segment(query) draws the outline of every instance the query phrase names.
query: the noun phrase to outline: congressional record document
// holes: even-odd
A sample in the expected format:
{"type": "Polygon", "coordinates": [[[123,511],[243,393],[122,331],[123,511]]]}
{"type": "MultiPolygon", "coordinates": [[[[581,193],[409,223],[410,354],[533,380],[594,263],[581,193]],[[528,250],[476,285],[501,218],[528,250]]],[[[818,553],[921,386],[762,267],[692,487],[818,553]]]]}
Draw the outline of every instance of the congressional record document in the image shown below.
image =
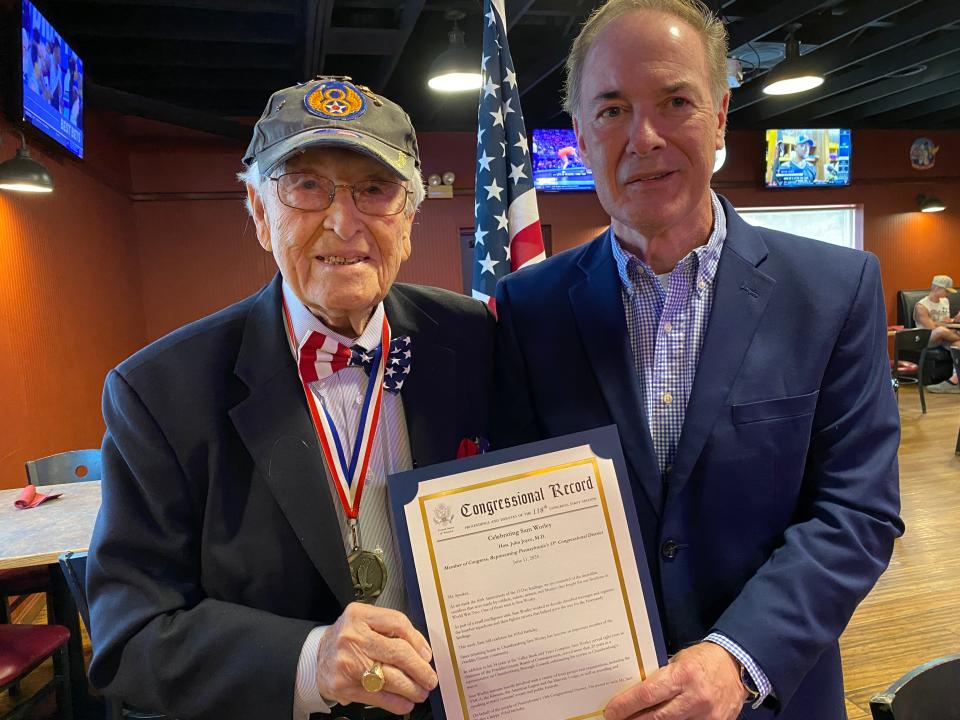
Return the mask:
{"type": "Polygon", "coordinates": [[[609,427],[394,475],[389,483],[414,623],[422,624],[433,650],[440,690],[432,698],[435,716],[453,720],[577,720],[600,717],[607,702],[620,691],[646,677],[665,660],[662,637],[616,428],[609,427]]]}

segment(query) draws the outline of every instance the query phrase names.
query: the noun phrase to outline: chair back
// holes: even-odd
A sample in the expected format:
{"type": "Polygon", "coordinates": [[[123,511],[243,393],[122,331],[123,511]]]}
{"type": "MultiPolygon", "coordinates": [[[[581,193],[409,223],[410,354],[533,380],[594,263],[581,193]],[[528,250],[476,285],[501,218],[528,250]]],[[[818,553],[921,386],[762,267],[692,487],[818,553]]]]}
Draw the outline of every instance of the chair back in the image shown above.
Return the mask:
{"type": "Polygon", "coordinates": [[[926,348],[929,342],[932,330],[924,328],[912,328],[897,331],[894,336],[894,349],[895,355],[904,350],[921,351],[926,348]]]}
{"type": "Polygon", "coordinates": [[[940,658],[921,665],[904,675],[885,691],[871,699],[870,706],[873,720],[960,720],[960,654],[940,658]]]}
{"type": "Polygon", "coordinates": [[[77,552],[69,551],[58,558],[60,568],[72,597],[89,635],[90,629],[90,620],[89,607],[86,596],[85,585],[85,577],[88,552],[77,552]]]}
{"type": "Polygon", "coordinates": [[[101,462],[101,450],[96,449],[76,450],[64,452],[34,460],[27,461],[25,465],[29,483],[35,486],[53,485],[102,479],[101,462]]]}

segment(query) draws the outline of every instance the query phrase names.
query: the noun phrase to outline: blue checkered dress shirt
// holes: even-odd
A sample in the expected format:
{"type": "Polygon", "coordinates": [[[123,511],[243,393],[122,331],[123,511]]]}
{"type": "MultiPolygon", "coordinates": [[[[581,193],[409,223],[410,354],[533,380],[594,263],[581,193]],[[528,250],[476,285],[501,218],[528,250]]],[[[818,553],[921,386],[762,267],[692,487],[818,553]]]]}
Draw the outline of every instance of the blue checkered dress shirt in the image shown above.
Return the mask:
{"type": "MultiPolygon", "coordinates": [[[[713,302],[715,277],[726,233],[726,219],[718,197],[711,191],[713,214],[713,229],[706,243],[694,249],[678,262],[664,284],[647,264],[623,248],[610,230],[610,240],[621,283],[621,294],[635,367],[641,390],[643,406],[662,479],[666,484],[673,466],[713,302]]],[[[757,707],[771,691],[771,684],[756,662],[731,639],[719,633],[711,633],[706,639],[725,648],[739,660],[749,674],[760,694],[753,707],[757,707]]]]}

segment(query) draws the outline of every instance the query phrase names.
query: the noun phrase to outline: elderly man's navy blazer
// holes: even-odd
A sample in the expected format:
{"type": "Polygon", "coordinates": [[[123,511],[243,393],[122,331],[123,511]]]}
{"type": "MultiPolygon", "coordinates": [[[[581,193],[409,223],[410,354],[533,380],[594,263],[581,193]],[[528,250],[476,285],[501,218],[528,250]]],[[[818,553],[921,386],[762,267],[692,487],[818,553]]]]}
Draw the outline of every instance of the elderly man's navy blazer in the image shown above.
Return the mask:
{"type": "MultiPolygon", "coordinates": [[[[333,624],[353,596],[341,533],[319,446],[281,318],[280,276],[258,294],[171,334],[134,355],[109,374],[104,391],[103,501],[92,541],[87,580],[94,654],[90,675],[94,684],[138,707],[180,718],[290,720],[299,652],[308,632],[318,624],[333,624]]],[[[420,466],[454,458],[461,438],[485,435],[493,372],[494,319],[481,303],[441,290],[396,284],[383,302],[394,334],[412,337],[413,366],[401,392],[413,459],[420,466]]]]}
{"type": "MultiPolygon", "coordinates": [[[[845,717],[838,638],[856,607],[888,564],[895,538],[900,535],[897,453],[899,421],[888,368],[884,310],[878,263],[875,256],[749,225],[723,200],[728,229],[715,281],[715,297],[673,469],[661,480],[643,407],[621,299],[621,287],[608,235],[503,279],[496,294],[499,319],[493,442],[501,446],[617,423],[624,448],[669,652],[677,651],[717,629],[736,641],[758,662],[772,682],[781,719],[838,720],[845,717]]],[[[764,718],[771,710],[763,708],[745,715],[764,718]]]]}

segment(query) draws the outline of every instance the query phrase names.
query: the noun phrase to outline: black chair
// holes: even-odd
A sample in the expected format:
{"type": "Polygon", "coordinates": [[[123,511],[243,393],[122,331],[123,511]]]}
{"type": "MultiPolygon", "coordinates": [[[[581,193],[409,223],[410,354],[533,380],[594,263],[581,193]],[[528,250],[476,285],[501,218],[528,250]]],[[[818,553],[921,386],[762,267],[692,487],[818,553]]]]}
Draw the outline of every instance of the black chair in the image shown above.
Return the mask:
{"type": "MultiPolygon", "coordinates": [[[[930,348],[921,367],[925,384],[935,384],[945,381],[951,376],[953,371],[952,362],[948,350],[942,347],[930,348]]],[[[918,301],[930,293],[928,289],[902,290],[897,292],[897,323],[907,329],[915,327],[914,314],[914,308],[918,301]]],[[[960,310],[960,292],[948,295],[951,316],[955,316],[960,310]]],[[[919,353],[907,352],[902,359],[919,363],[919,353]]]]}
{"type": "MultiPolygon", "coordinates": [[[[62,572],[85,626],[89,633],[90,625],[89,605],[86,598],[85,583],[86,567],[88,552],[66,552],[58,559],[62,572]]],[[[107,698],[107,720],[120,720],[125,717],[134,720],[171,720],[165,715],[156,713],[133,710],[126,707],[117,699],[107,698]]]]}
{"type": "Polygon", "coordinates": [[[893,368],[894,378],[898,384],[909,383],[916,383],[918,387],[922,412],[926,414],[926,406],[924,394],[924,385],[929,384],[928,379],[925,375],[927,354],[932,348],[927,348],[932,330],[923,328],[916,328],[897,331],[894,336],[894,347],[893,368]],[[912,372],[908,372],[901,366],[903,361],[915,363],[917,368],[915,377],[912,372]]]}
{"type": "Polygon", "coordinates": [[[873,720],[960,720],[960,654],[940,658],[921,665],[904,675],[883,692],[871,699],[870,706],[873,720]]]}
{"type": "MultiPolygon", "coordinates": [[[[913,313],[916,303],[931,292],[929,288],[924,289],[906,290],[897,291],[897,308],[898,324],[902,325],[907,328],[915,326],[913,313]]],[[[960,288],[954,288],[959,292],[949,294],[948,299],[950,306],[950,312],[951,316],[955,316],[960,310],[960,288]]]]}

